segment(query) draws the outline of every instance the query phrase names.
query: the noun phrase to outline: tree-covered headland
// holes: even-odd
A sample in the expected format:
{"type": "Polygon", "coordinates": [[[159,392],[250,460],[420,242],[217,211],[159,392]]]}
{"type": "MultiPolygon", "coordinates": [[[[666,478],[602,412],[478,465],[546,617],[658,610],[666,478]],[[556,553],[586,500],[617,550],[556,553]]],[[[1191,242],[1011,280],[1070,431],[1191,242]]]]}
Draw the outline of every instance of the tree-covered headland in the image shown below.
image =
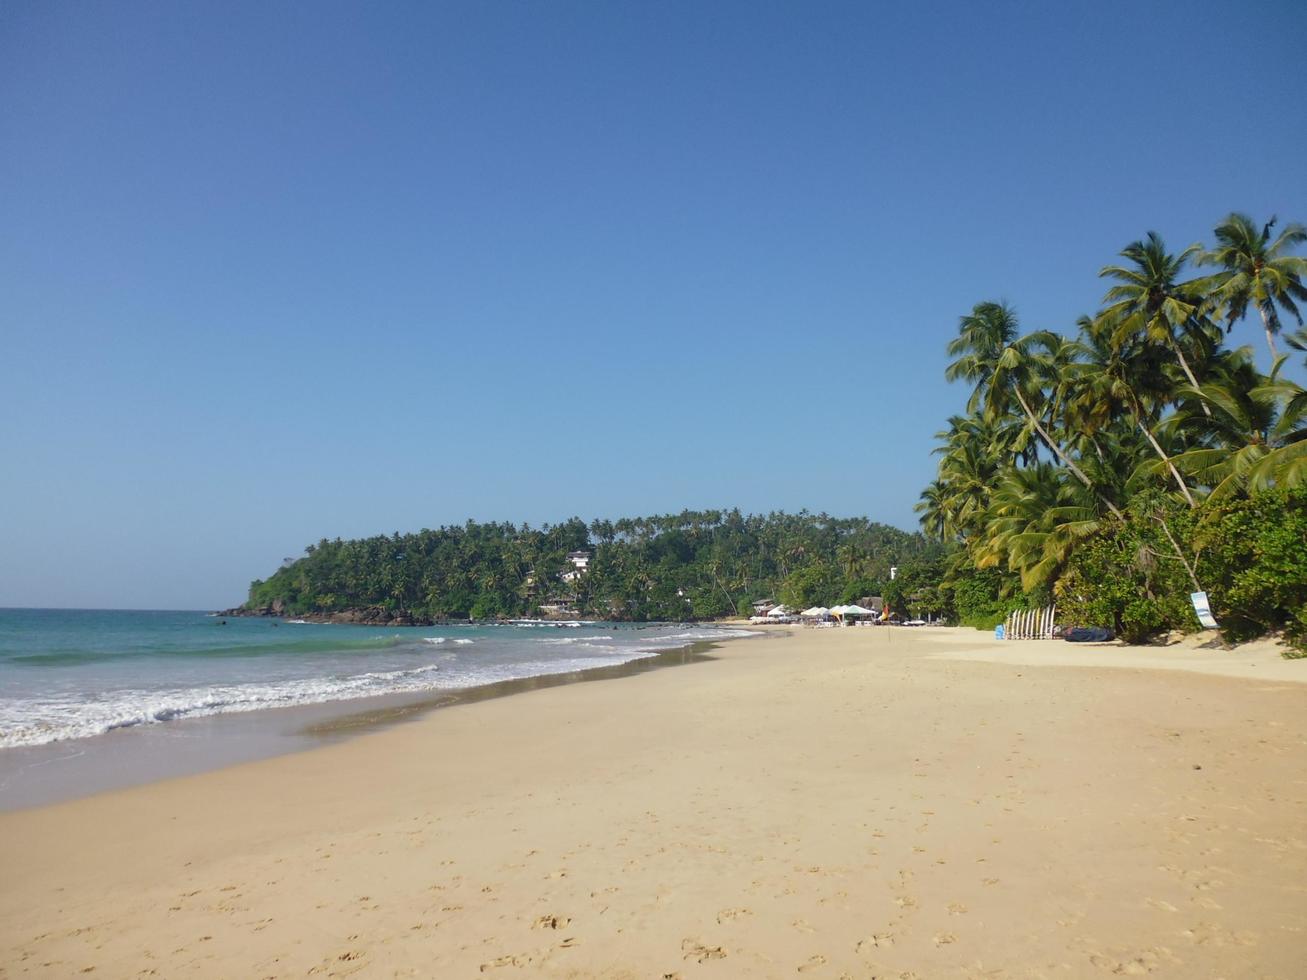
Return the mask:
{"type": "Polygon", "coordinates": [[[1307,258],[1294,254],[1307,240],[1307,228],[1231,214],[1215,228],[1213,241],[1172,253],[1156,232],[1132,243],[1098,273],[1107,286],[1102,307],[1066,334],[1044,329],[1024,333],[1011,305],[983,301],[962,317],[945,376],[972,387],[966,413],[952,417],[938,436],[939,472],[918,503],[922,526],[932,539],[954,548],[942,582],[963,622],[990,627],[1012,609],[1057,604],[1059,621],[1112,626],[1130,641],[1198,627],[1188,593],[1206,590],[1226,636],[1235,639],[1280,630],[1301,649],[1307,641],[1307,391],[1287,375],[1307,345],[1301,304],[1307,303],[1307,258]],[[1252,346],[1230,346],[1246,337],[1266,346],[1270,372],[1259,371],[1252,346]]]}
{"type": "MultiPolygon", "coordinates": [[[[749,614],[753,600],[776,599],[798,607],[884,594],[902,601],[904,587],[889,574],[897,566],[923,580],[940,578],[946,547],[923,536],[859,518],[837,518],[809,513],[756,515],[717,510],[635,519],[583,521],[577,518],[541,529],[504,523],[478,523],[356,540],[322,540],[266,580],[252,583],[247,610],[277,609],[289,615],[327,615],[369,609],[380,618],[426,620],[528,616],[560,604],[586,617],[640,621],[702,619],[749,614]],[[576,575],[568,554],[579,551],[591,553],[585,573],[576,575]]],[[[919,597],[924,613],[937,598],[926,590],[919,597]]]]}

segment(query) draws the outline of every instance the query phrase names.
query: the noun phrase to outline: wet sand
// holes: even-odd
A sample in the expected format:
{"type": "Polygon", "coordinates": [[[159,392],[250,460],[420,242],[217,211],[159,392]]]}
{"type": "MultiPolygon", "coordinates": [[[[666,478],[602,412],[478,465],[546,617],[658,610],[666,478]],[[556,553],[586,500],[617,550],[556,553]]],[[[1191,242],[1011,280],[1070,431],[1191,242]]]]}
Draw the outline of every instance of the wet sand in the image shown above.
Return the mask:
{"type": "MultiPolygon", "coordinates": [[[[451,708],[323,748],[0,817],[0,976],[267,976],[852,977],[1303,976],[1307,959],[1307,665],[1254,650],[1249,679],[1193,672],[1181,652],[1067,648],[1066,644],[1001,644],[973,631],[864,629],[802,630],[785,639],[724,644],[693,668],[552,688],[451,708]]],[[[1219,651],[1196,651],[1192,663],[1221,660],[1219,651]]]]}
{"type": "Polygon", "coordinates": [[[128,726],[96,737],[6,749],[0,752],[0,812],[48,804],[311,749],[417,718],[433,710],[567,684],[631,676],[650,670],[695,663],[705,659],[712,644],[698,642],[620,664],[565,673],[514,679],[460,689],[445,689],[180,719],[163,724],[128,726]]]}

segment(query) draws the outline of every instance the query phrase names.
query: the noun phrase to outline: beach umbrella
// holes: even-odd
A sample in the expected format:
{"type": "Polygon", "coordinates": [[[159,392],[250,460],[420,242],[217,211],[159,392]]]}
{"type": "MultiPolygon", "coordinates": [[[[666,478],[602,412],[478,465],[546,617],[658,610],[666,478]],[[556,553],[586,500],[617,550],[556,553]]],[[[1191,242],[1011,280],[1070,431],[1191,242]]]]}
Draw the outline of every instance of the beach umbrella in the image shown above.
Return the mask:
{"type": "Polygon", "coordinates": [[[811,618],[817,618],[825,616],[829,614],[830,610],[825,607],[815,606],[801,612],[799,616],[811,618]]]}
{"type": "Polygon", "coordinates": [[[863,615],[870,616],[875,615],[874,611],[855,604],[844,607],[844,615],[863,615]]]}
{"type": "Polygon", "coordinates": [[[842,617],[842,616],[846,615],[849,610],[857,607],[852,607],[845,605],[838,605],[829,609],[830,614],[842,617]]]}
{"type": "Polygon", "coordinates": [[[789,615],[789,610],[783,605],[779,605],[770,610],[767,615],[771,617],[779,617],[789,615]]]}

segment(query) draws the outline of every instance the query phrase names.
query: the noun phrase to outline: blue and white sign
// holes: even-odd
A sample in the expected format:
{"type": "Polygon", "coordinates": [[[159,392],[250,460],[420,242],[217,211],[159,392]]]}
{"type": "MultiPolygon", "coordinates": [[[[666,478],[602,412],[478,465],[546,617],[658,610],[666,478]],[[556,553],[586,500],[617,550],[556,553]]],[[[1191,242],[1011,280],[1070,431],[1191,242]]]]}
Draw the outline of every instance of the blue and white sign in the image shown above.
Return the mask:
{"type": "Polygon", "coordinates": [[[1207,629],[1218,629],[1218,624],[1211,612],[1207,592],[1196,592],[1191,594],[1191,600],[1196,614],[1203,627],[1207,629]]]}

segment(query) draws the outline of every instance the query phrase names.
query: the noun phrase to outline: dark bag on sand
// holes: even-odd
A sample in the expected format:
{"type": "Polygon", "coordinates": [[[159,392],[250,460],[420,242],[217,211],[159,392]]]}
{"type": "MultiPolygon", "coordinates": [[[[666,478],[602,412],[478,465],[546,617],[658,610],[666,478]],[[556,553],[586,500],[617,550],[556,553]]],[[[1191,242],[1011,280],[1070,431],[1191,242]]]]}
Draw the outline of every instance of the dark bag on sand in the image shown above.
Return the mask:
{"type": "Polygon", "coordinates": [[[1066,630],[1063,638],[1069,642],[1104,642],[1112,640],[1115,636],[1111,629],[1100,627],[1074,627],[1066,630]]]}

